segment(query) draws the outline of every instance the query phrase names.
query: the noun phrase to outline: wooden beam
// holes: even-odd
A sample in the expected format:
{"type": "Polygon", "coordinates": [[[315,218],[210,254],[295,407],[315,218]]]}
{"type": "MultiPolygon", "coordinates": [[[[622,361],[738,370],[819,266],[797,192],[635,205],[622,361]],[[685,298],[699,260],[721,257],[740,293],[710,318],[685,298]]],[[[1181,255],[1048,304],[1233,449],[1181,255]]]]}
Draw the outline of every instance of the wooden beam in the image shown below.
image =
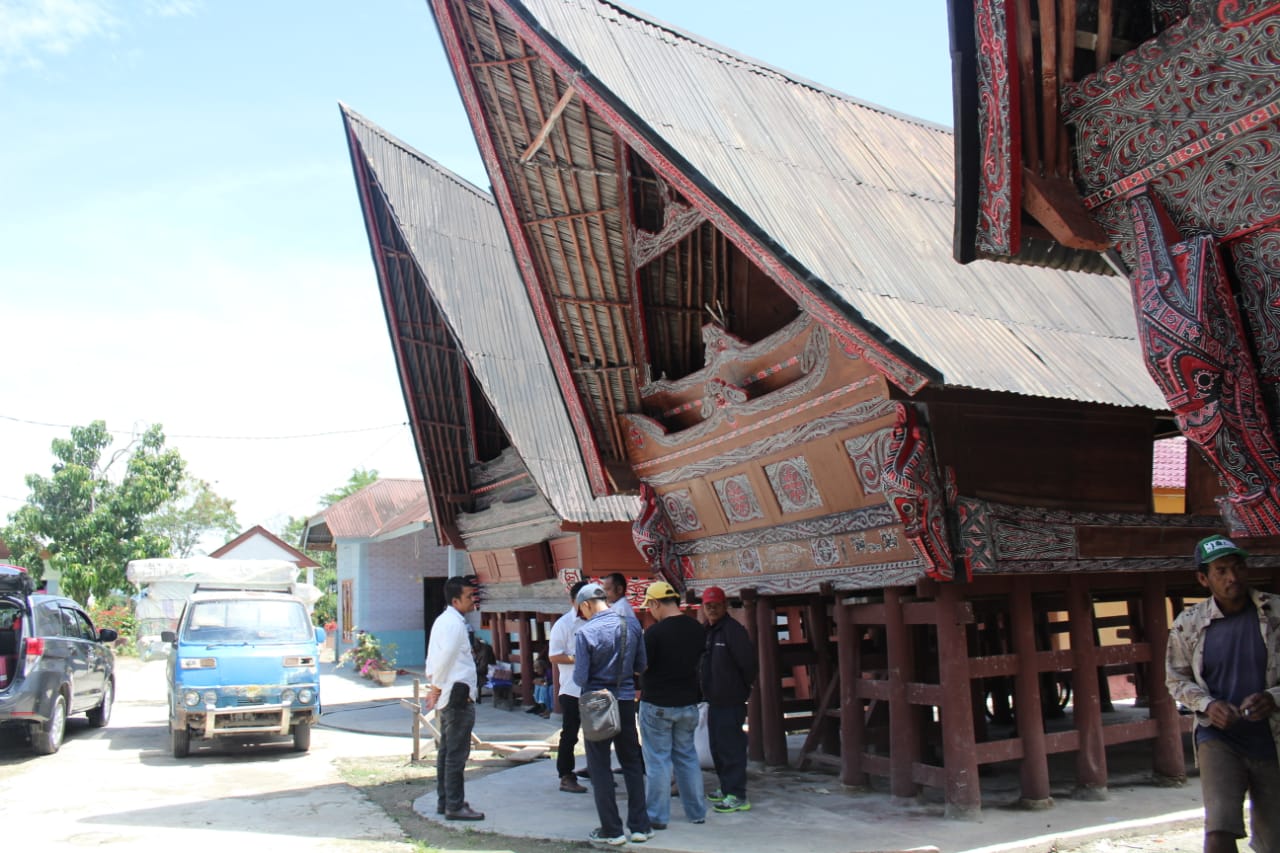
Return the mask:
{"type": "Polygon", "coordinates": [[[1042,177],[1032,170],[1024,167],[1022,203],[1024,210],[1044,226],[1057,242],[1067,247],[1097,251],[1104,251],[1112,246],[1104,231],[1087,212],[1080,197],[1069,179],[1058,177],[1042,177]]]}
{"type": "Polygon", "coordinates": [[[569,85],[544,122],[534,139],[520,156],[519,161],[521,165],[527,164],[532,157],[544,144],[553,126],[570,103],[575,92],[573,86],[569,85]]]}

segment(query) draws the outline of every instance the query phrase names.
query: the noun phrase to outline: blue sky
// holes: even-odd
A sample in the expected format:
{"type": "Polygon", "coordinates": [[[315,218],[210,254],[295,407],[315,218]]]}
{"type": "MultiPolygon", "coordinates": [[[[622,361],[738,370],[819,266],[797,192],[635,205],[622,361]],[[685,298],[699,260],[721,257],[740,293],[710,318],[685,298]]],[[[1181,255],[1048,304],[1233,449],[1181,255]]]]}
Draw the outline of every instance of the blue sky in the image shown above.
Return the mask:
{"type": "MultiPolygon", "coordinates": [[[[383,476],[420,477],[409,433],[337,109],[340,101],[483,188],[489,185],[425,0],[0,0],[0,252],[0,326],[7,362],[0,374],[0,516],[8,516],[26,496],[25,473],[50,473],[49,441],[68,434],[67,426],[104,418],[123,443],[135,427],[160,422],[195,474],[235,501],[241,525],[278,528],[286,516],[312,513],[319,495],[345,482],[353,468],[376,468],[383,476]]],[[[865,100],[950,126],[950,71],[944,0],[916,4],[817,0],[637,0],[633,7],[737,51],[865,100]]]]}

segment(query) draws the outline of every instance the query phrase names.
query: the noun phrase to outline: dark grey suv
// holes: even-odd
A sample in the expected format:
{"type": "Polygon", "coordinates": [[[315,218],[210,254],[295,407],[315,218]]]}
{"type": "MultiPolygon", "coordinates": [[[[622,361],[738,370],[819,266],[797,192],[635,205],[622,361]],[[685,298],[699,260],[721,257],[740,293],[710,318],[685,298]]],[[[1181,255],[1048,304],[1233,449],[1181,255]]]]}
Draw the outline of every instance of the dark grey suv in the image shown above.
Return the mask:
{"type": "Polygon", "coordinates": [[[114,629],[96,629],[87,613],[72,599],[35,593],[29,572],[19,567],[0,564],[0,725],[20,725],[29,728],[33,751],[44,755],[56,752],[62,744],[68,714],[85,713],[91,726],[102,727],[109,721],[115,690],[114,655],[109,644],[118,637],[114,629]]]}

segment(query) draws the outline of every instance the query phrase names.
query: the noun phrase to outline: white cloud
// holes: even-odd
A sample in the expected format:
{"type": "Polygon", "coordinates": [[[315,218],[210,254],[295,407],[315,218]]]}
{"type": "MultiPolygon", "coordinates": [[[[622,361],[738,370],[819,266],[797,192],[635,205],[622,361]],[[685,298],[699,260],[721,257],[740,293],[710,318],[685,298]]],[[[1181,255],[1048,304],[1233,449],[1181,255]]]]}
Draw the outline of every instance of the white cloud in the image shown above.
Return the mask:
{"type": "Polygon", "coordinates": [[[119,19],[111,12],[111,4],[105,0],[0,0],[0,71],[15,66],[39,68],[47,56],[65,55],[80,43],[92,38],[113,36],[119,25],[119,19]]]}

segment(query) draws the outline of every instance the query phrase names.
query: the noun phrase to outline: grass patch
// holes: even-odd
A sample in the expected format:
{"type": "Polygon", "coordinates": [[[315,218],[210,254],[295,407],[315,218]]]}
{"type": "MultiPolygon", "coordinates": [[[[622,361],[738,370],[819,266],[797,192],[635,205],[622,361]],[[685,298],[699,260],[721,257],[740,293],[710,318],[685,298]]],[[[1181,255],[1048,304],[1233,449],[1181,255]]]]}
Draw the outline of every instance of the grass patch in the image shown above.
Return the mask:
{"type": "MultiPolygon", "coordinates": [[[[414,810],[413,802],[428,793],[434,802],[436,779],[434,760],[415,764],[400,756],[378,757],[338,759],[335,764],[344,781],[359,790],[380,807],[400,826],[405,835],[423,851],[511,851],[515,853],[560,853],[590,849],[588,844],[546,841],[511,837],[479,830],[474,825],[455,827],[425,819],[414,810]]],[[[468,782],[511,765],[482,752],[473,753],[465,774],[468,782]]]]}

